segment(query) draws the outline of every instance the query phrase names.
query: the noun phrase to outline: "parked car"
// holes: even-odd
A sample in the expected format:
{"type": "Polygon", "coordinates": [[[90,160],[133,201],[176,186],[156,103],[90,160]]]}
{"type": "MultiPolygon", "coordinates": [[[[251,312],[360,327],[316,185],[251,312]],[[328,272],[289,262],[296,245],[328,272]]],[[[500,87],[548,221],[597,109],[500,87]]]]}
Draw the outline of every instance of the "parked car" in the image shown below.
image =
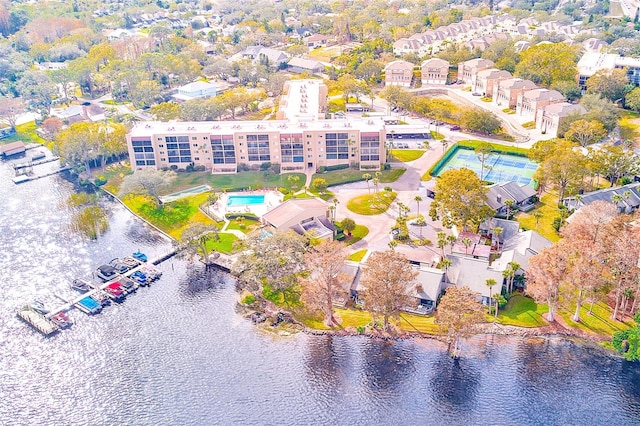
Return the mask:
{"type": "Polygon", "coordinates": [[[450,127],[450,130],[454,131],[458,131],[461,130],[461,127],[457,125],[454,125],[450,127]]]}
{"type": "Polygon", "coordinates": [[[481,94],[477,92],[473,92],[472,95],[473,96],[482,96],[481,94]]]}

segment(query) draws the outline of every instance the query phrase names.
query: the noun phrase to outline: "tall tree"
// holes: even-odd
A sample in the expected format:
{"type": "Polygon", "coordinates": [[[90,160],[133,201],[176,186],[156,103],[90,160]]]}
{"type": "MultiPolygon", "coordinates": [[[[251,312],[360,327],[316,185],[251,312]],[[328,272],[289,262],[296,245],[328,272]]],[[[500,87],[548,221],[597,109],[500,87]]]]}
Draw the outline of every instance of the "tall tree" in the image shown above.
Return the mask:
{"type": "Polygon", "coordinates": [[[622,177],[626,175],[632,175],[640,172],[640,157],[634,151],[619,145],[605,145],[597,149],[591,149],[588,154],[588,158],[594,166],[594,170],[599,174],[608,179],[611,187],[622,177]]]}
{"type": "Polygon", "coordinates": [[[456,358],[460,357],[460,340],[471,335],[476,325],[484,322],[485,318],[484,309],[478,300],[478,295],[470,290],[468,287],[460,287],[452,286],[447,289],[438,306],[436,317],[436,322],[442,330],[446,333],[449,345],[449,350],[452,356],[456,358]]]}
{"type": "Polygon", "coordinates": [[[475,154],[481,164],[481,169],[480,180],[482,181],[484,178],[484,171],[487,166],[487,162],[493,155],[493,147],[490,143],[486,142],[481,142],[475,149],[475,154]]]}
{"type": "Polygon", "coordinates": [[[579,46],[574,46],[563,43],[550,43],[546,44],[540,44],[531,47],[522,52],[520,56],[520,61],[515,68],[515,75],[524,79],[532,80],[533,82],[547,87],[558,81],[564,81],[573,80],[577,74],[577,68],[576,66],[580,50],[579,46]]]}
{"type": "Polygon", "coordinates": [[[0,96],[0,123],[7,124],[14,132],[16,129],[16,124],[18,115],[24,111],[24,105],[21,98],[0,96]]]}
{"type": "Polygon", "coordinates": [[[361,281],[364,288],[363,295],[365,302],[365,309],[369,310],[373,315],[382,315],[384,322],[384,329],[387,330],[389,326],[389,318],[398,314],[409,304],[410,300],[406,290],[411,287],[412,283],[418,274],[412,267],[404,255],[390,250],[382,252],[374,252],[368,259],[361,281]]]}
{"type": "Polygon", "coordinates": [[[177,247],[180,252],[190,258],[199,257],[204,264],[210,267],[209,256],[211,251],[210,246],[210,242],[219,240],[218,229],[214,226],[202,223],[194,222],[181,232],[180,239],[177,243],[177,247]]]}
{"type": "Polygon", "coordinates": [[[607,99],[614,102],[621,99],[624,99],[625,95],[633,89],[633,85],[629,85],[629,80],[625,69],[616,69],[611,70],[603,69],[597,71],[590,77],[586,80],[587,93],[598,94],[607,99]]]}
{"type": "Polygon", "coordinates": [[[324,314],[324,321],[327,326],[332,327],[338,324],[334,316],[334,312],[333,303],[338,292],[346,294],[345,282],[342,271],[346,257],[344,250],[344,246],[339,242],[331,240],[323,240],[322,242],[309,250],[304,257],[306,267],[310,272],[308,278],[302,280],[302,299],[307,306],[321,310],[324,314]]]}
{"type": "Polygon", "coordinates": [[[555,321],[555,314],[560,294],[560,287],[563,283],[567,275],[568,269],[568,258],[569,253],[567,241],[561,240],[561,241],[533,256],[529,260],[529,267],[526,272],[527,282],[527,292],[538,302],[545,302],[548,306],[548,311],[547,318],[549,322],[555,321]]]}
{"type": "MultiPolygon", "coordinates": [[[[490,292],[489,297],[489,314],[491,314],[492,302],[492,297],[493,299],[492,292],[492,288],[497,284],[496,280],[492,278],[489,278],[485,280],[485,284],[489,289],[490,292]]],[[[497,310],[497,305],[496,308],[497,310]]]]}
{"type": "Polygon", "coordinates": [[[122,182],[119,193],[120,196],[133,195],[143,195],[151,197],[159,207],[163,205],[159,197],[162,190],[168,187],[176,177],[175,171],[164,171],[152,169],[143,169],[125,177],[122,182]]]}
{"type": "Polygon", "coordinates": [[[463,168],[458,170],[454,169],[444,172],[437,180],[434,191],[436,195],[430,207],[430,215],[433,220],[441,219],[444,226],[450,229],[454,224],[460,229],[476,228],[491,215],[492,211],[485,202],[487,189],[475,173],[471,169],[463,168]]]}
{"type": "Polygon", "coordinates": [[[607,135],[607,131],[602,123],[597,120],[590,120],[588,121],[580,119],[570,124],[568,129],[565,133],[565,138],[566,138],[579,143],[583,147],[596,143],[603,139],[607,135]]]}
{"type": "Polygon", "coordinates": [[[54,96],[57,94],[57,89],[54,83],[51,81],[46,73],[38,71],[26,71],[16,86],[17,91],[32,109],[41,113],[46,116],[49,115],[54,96]]]}
{"type": "Polygon", "coordinates": [[[559,200],[562,200],[568,187],[573,186],[577,186],[582,180],[586,172],[585,163],[585,156],[579,151],[566,147],[559,147],[541,163],[534,176],[541,185],[545,186],[549,184],[555,185],[559,191],[559,200]]]}
{"type": "Polygon", "coordinates": [[[259,233],[252,234],[243,244],[247,249],[238,259],[233,268],[233,272],[238,275],[241,283],[253,291],[262,292],[266,286],[275,291],[282,291],[287,302],[292,302],[292,294],[289,290],[295,291],[300,279],[306,272],[304,256],[308,249],[308,239],[292,231],[283,232],[278,230],[272,235],[265,237],[259,233]]]}

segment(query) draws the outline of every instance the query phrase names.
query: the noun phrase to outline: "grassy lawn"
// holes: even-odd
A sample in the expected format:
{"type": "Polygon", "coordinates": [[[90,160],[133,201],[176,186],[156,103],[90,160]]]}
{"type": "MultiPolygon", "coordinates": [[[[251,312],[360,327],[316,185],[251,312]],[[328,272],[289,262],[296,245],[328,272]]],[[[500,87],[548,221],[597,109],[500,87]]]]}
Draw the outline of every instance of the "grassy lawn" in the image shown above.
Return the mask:
{"type": "Polygon", "coordinates": [[[242,232],[246,234],[249,233],[256,228],[260,226],[260,222],[255,220],[248,220],[246,219],[242,220],[234,219],[230,220],[229,224],[225,230],[237,230],[242,232]]]}
{"type": "Polygon", "coordinates": [[[384,193],[372,194],[366,194],[354,197],[348,201],[347,208],[352,212],[363,215],[377,215],[385,212],[396,197],[396,192],[382,192],[384,193]]]}
{"type": "MultiPolygon", "coordinates": [[[[356,224],[355,228],[352,232],[352,236],[346,236],[344,243],[348,246],[354,244],[362,239],[368,235],[369,231],[368,227],[361,225],[356,224]]],[[[340,226],[338,222],[335,223],[340,226]]]]}
{"type": "Polygon", "coordinates": [[[304,174],[298,173],[275,174],[270,172],[256,171],[248,171],[235,174],[213,175],[209,172],[183,172],[177,173],[177,178],[166,190],[166,194],[177,192],[197,186],[207,184],[211,186],[214,191],[221,191],[225,190],[229,191],[238,190],[249,188],[255,189],[269,187],[273,188],[278,187],[283,187],[290,190],[292,185],[297,186],[299,189],[304,183],[306,178],[304,174]],[[296,175],[299,179],[297,183],[289,182],[288,177],[292,175],[296,175]]]}
{"type": "Polygon", "coordinates": [[[541,316],[548,311],[547,305],[537,304],[533,299],[514,293],[507,303],[507,306],[498,313],[498,323],[505,325],[510,325],[524,327],[536,327],[543,326],[547,324],[546,320],[541,316]]]}
{"type": "Polygon", "coordinates": [[[526,213],[521,212],[515,215],[515,219],[520,223],[521,227],[528,229],[535,230],[545,237],[554,242],[559,240],[560,237],[552,226],[553,219],[559,216],[559,210],[557,206],[558,197],[556,192],[551,193],[545,193],[541,198],[536,209],[526,213]],[[534,215],[536,211],[542,212],[542,217],[540,218],[538,226],[536,226],[536,219],[534,215]]]}
{"type": "Polygon", "coordinates": [[[355,262],[361,262],[364,257],[368,251],[367,249],[363,249],[352,253],[348,256],[347,260],[355,262]]]}
{"type": "Polygon", "coordinates": [[[408,162],[413,161],[421,157],[426,151],[424,150],[399,149],[395,149],[390,151],[391,155],[399,161],[404,162],[408,162]]]}
{"type": "Polygon", "coordinates": [[[329,100],[328,104],[329,108],[329,112],[335,113],[336,112],[341,111],[345,111],[346,107],[346,103],[344,99],[343,97],[329,100]]]}
{"type": "Polygon", "coordinates": [[[620,135],[622,140],[631,140],[634,147],[640,147],[640,118],[639,114],[631,111],[621,110],[621,117],[618,123],[620,128],[620,135]]]}
{"type": "Polygon", "coordinates": [[[157,207],[153,201],[149,197],[141,196],[128,196],[123,199],[124,203],[137,214],[162,230],[174,238],[178,239],[185,228],[191,223],[198,222],[219,227],[221,226],[199,211],[198,206],[205,201],[208,194],[204,193],[172,202],[164,204],[162,208],[157,207]]]}
{"type": "MultiPolygon", "coordinates": [[[[318,178],[322,178],[326,180],[329,186],[355,182],[364,180],[363,175],[367,173],[373,176],[376,171],[372,171],[349,169],[342,169],[338,170],[328,171],[314,174],[312,180],[318,178]]],[[[402,168],[391,168],[393,169],[381,171],[380,182],[383,183],[388,183],[396,181],[407,169],[402,168]]]]}
{"type": "Polygon", "coordinates": [[[16,126],[16,133],[9,137],[0,140],[0,144],[5,144],[20,141],[24,142],[26,144],[32,143],[43,144],[47,145],[47,141],[37,135],[36,131],[37,127],[35,122],[31,122],[22,124],[16,126]]]}
{"type": "Polygon", "coordinates": [[[417,331],[428,334],[436,335],[441,333],[439,326],[435,322],[435,315],[429,315],[427,316],[402,313],[400,319],[399,325],[401,330],[406,331],[417,331]]]}
{"type": "Polygon", "coordinates": [[[209,250],[213,250],[224,253],[228,254],[233,252],[233,246],[235,241],[237,241],[237,237],[235,235],[226,233],[219,233],[219,239],[216,241],[211,240],[207,242],[207,247],[209,250]]]}
{"type": "Polygon", "coordinates": [[[362,310],[352,309],[346,309],[336,308],[335,313],[342,319],[341,326],[343,328],[352,327],[356,328],[360,326],[364,326],[372,322],[372,318],[371,313],[362,310]]]}
{"type": "Polygon", "coordinates": [[[559,310],[559,313],[568,325],[583,330],[607,336],[611,336],[614,332],[627,329],[635,324],[631,319],[624,323],[614,320],[610,318],[612,311],[605,303],[599,302],[594,305],[592,315],[588,315],[590,304],[586,303],[581,306],[580,317],[581,321],[577,323],[571,319],[575,310],[575,306],[559,310]]]}
{"type": "Polygon", "coordinates": [[[444,135],[438,132],[434,131],[430,131],[431,134],[433,139],[438,140],[442,140],[445,138],[444,135]]]}

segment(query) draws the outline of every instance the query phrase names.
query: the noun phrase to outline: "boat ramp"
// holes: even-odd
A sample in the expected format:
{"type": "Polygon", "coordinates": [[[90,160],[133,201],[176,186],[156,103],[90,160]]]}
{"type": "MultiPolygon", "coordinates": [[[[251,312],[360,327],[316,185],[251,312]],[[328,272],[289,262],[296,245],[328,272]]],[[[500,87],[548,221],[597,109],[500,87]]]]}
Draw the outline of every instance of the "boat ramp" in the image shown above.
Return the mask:
{"type": "MultiPolygon", "coordinates": [[[[124,299],[116,294],[112,291],[110,291],[114,284],[127,280],[128,284],[132,284],[137,273],[138,275],[144,271],[154,270],[152,265],[157,265],[170,258],[176,254],[176,250],[172,250],[146,262],[140,261],[138,266],[132,268],[122,274],[118,274],[113,278],[100,284],[91,283],[87,282],[92,289],[71,299],[66,299],[60,295],[56,295],[57,298],[61,299],[64,303],[52,309],[45,313],[40,312],[32,307],[26,305],[17,312],[18,317],[46,336],[56,333],[60,328],[52,318],[61,313],[65,313],[75,308],[85,313],[90,314],[99,313],[102,308],[102,304],[98,302],[105,294],[111,299],[115,301],[120,301],[124,299]],[[94,302],[88,304],[86,298],[94,302]]],[[[133,288],[124,286],[124,293],[133,292],[133,288]]],[[[160,276],[161,272],[156,270],[156,278],[160,276]]]]}

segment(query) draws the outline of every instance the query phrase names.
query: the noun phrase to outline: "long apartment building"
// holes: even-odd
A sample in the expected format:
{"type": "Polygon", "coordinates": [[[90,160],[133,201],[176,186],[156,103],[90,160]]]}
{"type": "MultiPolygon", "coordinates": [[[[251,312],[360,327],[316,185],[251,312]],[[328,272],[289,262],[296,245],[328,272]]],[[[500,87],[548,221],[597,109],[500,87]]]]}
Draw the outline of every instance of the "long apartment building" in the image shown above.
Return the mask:
{"type": "Polygon", "coordinates": [[[324,113],[327,100],[327,87],[318,80],[294,80],[286,83],[276,120],[272,121],[144,122],[137,124],[126,137],[133,170],[148,168],[175,168],[182,169],[188,166],[202,166],[214,173],[236,173],[241,165],[259,166],[265,163],[280,163],[282,172],[299,171],[329,166],[358,164],[361,169],[379,168],[384,161],[386,135],[383,121],[370,119],[324,120],[324,113]]]}

